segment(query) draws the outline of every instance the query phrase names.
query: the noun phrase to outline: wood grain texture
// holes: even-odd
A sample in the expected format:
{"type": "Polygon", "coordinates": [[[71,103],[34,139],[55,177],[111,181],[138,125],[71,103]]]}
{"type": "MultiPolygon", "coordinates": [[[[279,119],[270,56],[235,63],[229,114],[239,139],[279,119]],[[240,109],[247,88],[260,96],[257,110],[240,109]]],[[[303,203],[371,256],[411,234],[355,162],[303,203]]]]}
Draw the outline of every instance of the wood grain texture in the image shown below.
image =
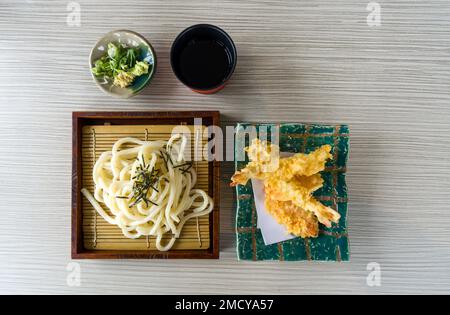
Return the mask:
{"type": "Polygon", "coordinates": [[[382,26],[370,28],[366,23],[368,1],[352,0],[330,1],[276,0],[204,0],[181,1],[131,0],[126,3],[118,0],[93,1],[81,0],[81,27],[69,27],[66,23],[68,1],[2,0],[0,4],[0,136],[1,213],[0,228],[0,293],[172,293],[176,294],[225,293],[450,293],[450,212],[448,198],[450,190],[450,3],[446,0],[412,1],[378,1],[382,7],[382,26]],[[321,263],[237,262],[235,250],[233,191],[227,187],[233,163],[223,163],[221,199],[221,260],[214,261],[81,261],[81,287],[68,287],[66,267],[70,257],[71,112],[86,110],[147,110],[151,109],[220,110],[225,125],[241,121],[348,123],[351,129],[351,148],[348,169],[349,201],[349,229],[352,255],[350,263],[336,264],[321,263]],[[232,36],[238,48],[238,66],[230,84],[220,94],[208,96],[194,94],[180,84],[171,73],[168,56],[172,40],[186,27],[199,22],[218,24],[232,36]],[[88,60],[89,50],[103,33],[119,28],[128,28],[147,36],[158,53],[159,69],[151,85],[139,96],[130,100],[113,99],[99,91],[90,78],[88,60]],[[382,272],[381,288],[366,286],[368,262],[379,262],[382,272]]]}

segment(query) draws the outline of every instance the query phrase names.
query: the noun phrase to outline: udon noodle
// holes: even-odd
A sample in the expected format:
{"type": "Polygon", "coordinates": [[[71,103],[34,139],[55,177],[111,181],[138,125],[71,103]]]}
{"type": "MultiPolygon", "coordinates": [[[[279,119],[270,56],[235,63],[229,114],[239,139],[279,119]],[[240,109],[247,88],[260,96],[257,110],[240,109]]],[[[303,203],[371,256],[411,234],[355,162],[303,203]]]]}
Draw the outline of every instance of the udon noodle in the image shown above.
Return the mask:
{"type": "Polygon", "coordinates": [[[194,189],[197,179],[197,174],[191,163],[185,161],[185,152],[187,144],[187,140],[185,136],[178,134],[173,136],[167,141],[143,141],[133,138],[124,138],[117,141],[113,146],[112,151],[102,153],[93,168],[93,178],[95,185],[94,196],[85,187],[81,191],[102,218],[111,224],[116,225],[121,229],[124,236],[131,239],[136,239],[142,236],[154,236],[156,240],[156,248],[161,251],[166,251],[170,249],[180,235],[184,225],[190,219],[209,214],[213,208],[213,201],[204,190],[194,189]],[[169,235],[171,240],[163,242],[164,235],[169,235]],[[105,211],[101,204],[105,205],[109,211],[105,211]]]}

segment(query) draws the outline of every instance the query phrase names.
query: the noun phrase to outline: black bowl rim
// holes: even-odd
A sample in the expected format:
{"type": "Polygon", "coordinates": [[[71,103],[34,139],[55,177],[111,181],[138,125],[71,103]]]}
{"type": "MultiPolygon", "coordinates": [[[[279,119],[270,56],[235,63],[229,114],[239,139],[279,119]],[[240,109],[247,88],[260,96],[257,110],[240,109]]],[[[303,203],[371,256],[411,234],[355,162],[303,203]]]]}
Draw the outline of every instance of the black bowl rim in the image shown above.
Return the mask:
{"type": "Polygon", "coordinates": [[[237,65],[237,61],[238,55],[236,46],[230,35],[220,27],[210,24],[197,24],[189,27],[183,30],[175,39],[172,44],[170,52],[170,62],[172,71],[179,81],[183,83],[186,86],[192,89],[200,91],[208,91],[216,89],[224,85],[224,83],[230,79],[234,72],[237,65]],[[174,69],[174,60],[173,62],[174,54],[174,46],[180,39],[183,36],[187,33],[198,28],[210,28],[215,30],[223,34],[226,39],[230,41],[233,51],[234,55],[234,61],[231,69],[224,81],[215,86],[208,88],[200,88],[194,87],[186,83],[178,74],[174,69]]]}

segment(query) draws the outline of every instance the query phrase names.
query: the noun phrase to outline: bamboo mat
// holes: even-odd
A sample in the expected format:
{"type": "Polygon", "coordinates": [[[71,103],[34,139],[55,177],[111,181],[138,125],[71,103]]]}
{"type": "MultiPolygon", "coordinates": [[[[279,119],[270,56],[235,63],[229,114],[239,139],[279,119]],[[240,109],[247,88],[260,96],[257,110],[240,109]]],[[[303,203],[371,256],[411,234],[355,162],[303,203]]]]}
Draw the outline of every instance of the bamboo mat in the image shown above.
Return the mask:
{"type": "MultiPolygon", "coordinates": [[[[173,128],[180,126],[168,125],[128,125],[87,126],[82,129],[82,161],[83,187],[94,193],[94,185],[92,177],[93,167],[100,154],[106,151],[110,151],[114,143],[118,140],[125,137],[132,137],[142,140],[168,140],[172,133],[173,128]]],[[[86,249],[97,250],[156,250],[154,237],[143,237],[134,240],[124,237],[121,231],[117,226],[108,224],[95,210],[87,199],[83,197],[82,202],[84,245],[86,249]]],[[[175,243],[171,250],[209,249],[210,245],[210,231],[209,216],[198,217],[198,226],[195,217],[186,223],[179,238],[175,243]]],[[[203,160],[194,163],[193,167],[197,169],[197,183],[195,187],[204,190],[210,194],[208,187],[208,162],[203,160]]],[[[190,129],[191,135],[191,155],[193,160],[195,150],[201,154],[201,150],[207,142],[207,137],[203,137],[204,125],[201,131],[194,133],[194,126],[182,126],[190,129]],[[197,148],[194,146],[197,141],[197,148]]],[[[164,239],[168,241],[172,237],[169,232],[164,239]]],[[[102,204],[105,210],[108,209],[102,204]]]]}

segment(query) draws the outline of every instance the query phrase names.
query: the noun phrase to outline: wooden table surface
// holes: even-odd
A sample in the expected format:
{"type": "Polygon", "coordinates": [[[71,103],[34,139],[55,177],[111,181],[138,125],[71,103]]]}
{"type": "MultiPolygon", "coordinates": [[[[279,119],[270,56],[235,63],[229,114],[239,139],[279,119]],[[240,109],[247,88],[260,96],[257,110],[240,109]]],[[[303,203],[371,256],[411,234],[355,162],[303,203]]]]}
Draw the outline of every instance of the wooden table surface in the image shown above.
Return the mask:
{"type": "Polygon", "coordinates": [[[271,294],[328,293],[450,293],[450,38],[450,4],[449,0],[395,1],[380,0],[382,25],[370,27],[367,22],[369,0],[314,1],[236,0],[180,0],[80,1],[2,0],[0,4],[0,177],[0,293],[161,293],[165,294],[238,293],[271,294]],[[236,258],[234,224],[234,192],[226,185],[233,170],[231,163],[224,163],[222,172],[221,229],[221,259],[216,261],[81,261],[81,286],[70,286],[67,280],[70,257],[71,135],[71,111],[156,110],[221,110],[223,125],[233,124],[239,121],[348,123],[351,128],[351,150],[348,170],[349,202],[349,229],[352,255],[350,263],[238,262],[236,258]],[[180,84],[171,72],[168,56],[172,41],[184,28],[202,21],[223,27],[234,38],[240,59],[230,86],[216,96],[195,95],[180,84]],[[154,44],[159,60],[158,72],[151,86],[141,95],[130,100],[113,99],[96,88],[89,74],[88,55],[96,40],[109,30],[128,28],[143,34],[154,44]],[[373,262],[380,265],[382,286],[369,286],[367,266],[373,262]],[[72,15],[78,4],[81,9],[81,26],[73,25],[72,15]]]}

